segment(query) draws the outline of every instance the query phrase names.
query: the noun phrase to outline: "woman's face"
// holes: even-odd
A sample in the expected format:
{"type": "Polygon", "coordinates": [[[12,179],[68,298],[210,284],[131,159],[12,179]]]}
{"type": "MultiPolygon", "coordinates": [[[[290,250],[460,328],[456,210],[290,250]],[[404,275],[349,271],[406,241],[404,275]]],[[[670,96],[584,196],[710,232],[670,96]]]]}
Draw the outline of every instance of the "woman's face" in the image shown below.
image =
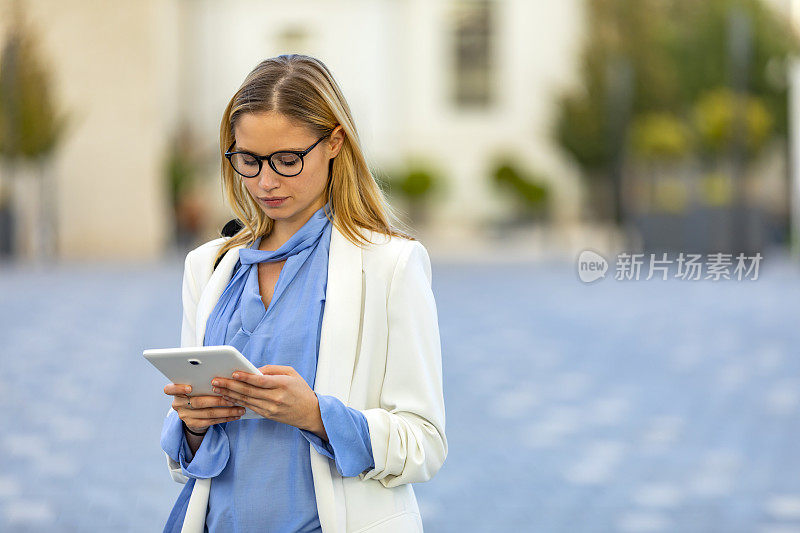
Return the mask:
{"type": "MultiPolygon", "coordinates": [[[[276,173],[265,160],[258,176],[247,178],[235,173],[235,178],[243,181],[246,188],[266,215],[277,222],[282,221],[298,228],[303,224],[319,209],[324,206],[324,193],[327,184],[329,160],[337,155],[342,145],[344,135],[341,126],[337,126],[330,138],[324,139],[303,157],[303,169],[297,176],[287,177],[276,173]],[[262,198],[285,198],[281,203],[269,205],[262,198]]],[[[281,150],[305,150],[319,139],[304,127],[293,124],[283,115],[273,112],[260,113],[247,113],[239,117],[234,127],[235,145],[233,150],[247,151],[262,156],[281,150]]]]}

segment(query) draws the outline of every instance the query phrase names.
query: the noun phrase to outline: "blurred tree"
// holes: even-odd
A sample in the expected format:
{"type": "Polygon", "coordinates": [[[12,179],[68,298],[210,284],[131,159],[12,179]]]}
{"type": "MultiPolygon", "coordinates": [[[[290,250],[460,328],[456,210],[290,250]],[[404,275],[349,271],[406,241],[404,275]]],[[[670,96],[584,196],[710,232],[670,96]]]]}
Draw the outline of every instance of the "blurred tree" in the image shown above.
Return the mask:
{"type": "Polygon", "coordinates": [[[649,210],[680,214],[685,212],[688,206],[688,190],[682,178],[681,163],[690,152],[692,139],[691,131],[681,118],[669,112],[650,112],[642,114],[632,119],[630,141],[632,163],[638,169],[635,173],[638,178],[632,188],[636,191],[639,207],[645,207],[649,210]]]}
{"type": "Polygon", "coordinates": [[[699,2],[689,0],[667,1],[671,13],[665,24],[665,45],[680,83],[671,103],[673,110],[682,111],[698,100],[710,90],[730,85],[734,75],[731,71],[730,15],[734,10],[746,17],[750,27],[750,60],[743,75],[747,80],[747,93],[760,98],[770,115],[774,117],[776,132],[784,135],[787,131],[787,60],[800,50],[797,37],[792,30],[788,18],[782,18],[768,3],[761,0],[706,0],[699,2]]]}
{"type": "Polygon", "coordinates": [[[726,152],[734,139],[736,116],[739,106],[743,106],[744,124],[745,128],[744,145],[748,156],[753,157],[763,148],[773,131],[773,118],[763,98],[749,95],[741,101],[733,91],[723,87],[703,93],[693,107],[693,124],[698,133],[699,149],[709,153],[716,154],[726,152]]]}
{"type": "MultiPolygon", "coordinates": [[[[698,138],[697,150],[703,162],[704,173],[699,178],[700,201],[709,206],[724,207],[736,204],[738,197],[736,192],[737,178],[732,172],[721,171],[726,166],[720,163],[730,157],[731,147],[735,147],[736,153],[733,163],[741,165],[755,158],[766,145],[774,130],[774,120],[765,103],[763,98],[745,94],[741,95],[725,87],[721,87],[703,93],[694,105],[692,111],[692,123],[698,138]]],[[[735,172],[737,168],[729,166],[735,172]]]]}
{"type": "Polygon", "coordinates": [[[516,212],[514,217],[514,222],[524,222],[530,220],[542,220],[547,217],[549,211],[550,191],[546,181],[538,176],[525,176],[516,163],[512,161],[510,157],[498,157],[496,166],[492,174],[492,179],[495,186],[511,195],[514,199],[516,212]]]}
{"type": "Polygon", "coordinates": [[[691,140],[689,130],[680,118],[671,113],[665,112],[653,112],[640,114],[632,121],[631,130],[631,145],[636,156],[649,160],[661,160],[680,159],[689,153],[691,140]]]}
{"type": "Polygon", "coordinates": [[[19,2],[15,2],[12,10],[11,25],[0,55],[0,157],[3,161],[5,175],[12,180],[18,166],[25,162],[33,163],[38,171],[41,210],[38,227],[44,255],[49,257],[55,253],[55,194],[51,160],[53,153],[65,130],[68,117],[56,113],[54,100],[52,96],[50,75],[42,60],[32,29],[26,24],[19,2]]]}
{"type": "MultiPolygon", "coordinates": [[[[785,63],[789,55],[798,51],[798,42],[789,25],[761,0],[587,0],[589,26],[581,60],[581,82],[579,87],[560,96],[553,134],[560,144],[580,164],[593,196],[604,189],[612,189],[612,204],[603,212],[621,223],[623,219],[619,183],[621,162],[630,148],[648,151],[655,156],[664,155],[663,149],[670,150],[670,142],[678,142],[676,122],[661,122],[661,139],[654,138],[659,115],[649,115],[650,125],[637,119],[652,113],[667,113],[681,121],[699,105],[702,114],[712,113],[713,102],[706,101],[708,91],[734,84],[733,80],[745,80],[748,93],[758,99],[747,110],[754,127],[779,135],[786,135],[787,84],[785,63]],[[731,14],[735,10],[747,21],[748,61],[732,62],[731,14]],[[633,140],[629,134],[632,122],[644,127],[633,140]],[[731,72],[736,67],[747,72],[731,72]]],[[[754,155],[763,142],[757,142],[750,153],[754,155]]]]}

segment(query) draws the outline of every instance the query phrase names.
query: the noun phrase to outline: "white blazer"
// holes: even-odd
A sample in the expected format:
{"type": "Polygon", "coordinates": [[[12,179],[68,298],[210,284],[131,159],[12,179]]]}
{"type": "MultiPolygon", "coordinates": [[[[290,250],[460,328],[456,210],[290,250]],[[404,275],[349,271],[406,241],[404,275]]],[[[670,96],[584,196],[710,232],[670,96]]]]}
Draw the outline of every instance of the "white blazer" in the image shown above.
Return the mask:
{"type": "MultiPolygon", "coordinates": [[[[365,230],[361,232],[375,244],[355,246],[334,226],[331,233],[327,287],[314,392],[334,396],[350,407],[360,410],[367,419],[375,467],[354,477],[341,477],[331,459],[318,453],[309,442],[311,467],[320,522],[324,533],[404,533],[424,530],[412,483],[430,480],[442,466],[447,454],[440,340],[436,306],[431,288],[430,258],[422,243],[365,230]]],[[[203,346],[207,319],[231,277],[240,246],[228,250],[215,271],[212,260],[227,236],[207,242],[187,254],[182,289],[183,312],[181,346],[203,346]]],[[[181,532],[203,533],[210,485],[214,478],[196,480],[181,532]]],[[[172,478],[181,484],[189,481],[178,464],[166,455],[172,478]]]]}

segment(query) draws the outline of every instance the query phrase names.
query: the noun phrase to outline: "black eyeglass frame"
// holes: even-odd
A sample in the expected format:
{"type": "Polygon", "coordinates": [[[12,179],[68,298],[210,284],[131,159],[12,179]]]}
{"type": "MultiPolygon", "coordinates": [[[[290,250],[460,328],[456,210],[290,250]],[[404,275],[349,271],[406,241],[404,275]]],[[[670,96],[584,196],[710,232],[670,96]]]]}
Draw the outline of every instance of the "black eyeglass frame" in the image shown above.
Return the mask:
{"type": "Polygon", "coordinates": [[[235,172],[245,178],[252,178],[258,176],[261,172],[263,168],[263,161],[266,160],[273,171],[282,176],[287,177],[294,177],[300,174],[304,167],[304,156],[308,154],[320,141],[330,136],[333,130],[331,130],[320,138],[308,148],[302,151],[280,150],[264,156],[259,156],[247,151],[238,151],[232,152],[230,151],[235,144],[235,140],[224,154],[235,172]],[[296,174],[287,175],[279,172],[271,158],[275,155],[283,153],[293,154],[299,157],[301,162],[300,169],[296,174]],[[231,160],[232,156],[239,153],[249,155],[258,161],[258,169],[256,173],[251,176],[243,174],[236,169],[231,160]]]}

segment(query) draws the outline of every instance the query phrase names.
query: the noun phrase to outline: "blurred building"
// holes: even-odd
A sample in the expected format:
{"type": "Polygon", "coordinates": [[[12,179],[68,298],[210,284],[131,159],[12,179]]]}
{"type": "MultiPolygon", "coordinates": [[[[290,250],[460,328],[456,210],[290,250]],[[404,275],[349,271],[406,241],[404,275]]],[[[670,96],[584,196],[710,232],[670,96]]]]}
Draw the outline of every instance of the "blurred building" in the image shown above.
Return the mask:
{"type": "MultiPolygon", "coordinates": [[[[440,169],[446,190],[432,214],[435,225],[466,234],[478,224],[504,215],[508,203],[493,190],[488,177],[493,156],[500,152],[515,152],[528,165],[555,179],[556,215],[563,220],[575,215],[578,208],[577,178],[559,157],[547,132],[554,94],[570,81],[580,40],[580,1],[532,2],[525,0],[485,1],[361,0],[332,3],[319,0],[292,2],[292,9],[278,9],[282,2],[222,2],[204,0],[181,3],[182,52],[181,116],[190,117],[208,153],[216,157],[220,113],[250,68],[266,57],[289,51],[316,55],[328,65],[341,85],[353,111],[362,141],[373,166],[395,168],[412,155],[426,159],[440,169]]],[[[209,194],[216,194],[220,186],[213,179],[209,194]]]]}
{"type": "MultiPolygon", "coordinates": [[[[556,228],[572,227],[584,217],[579,172],[557,147],[551,133],[556,96],[578,80],[578,58],[585,33],[584,0],[553,2],[521,0],[346,0],[333,3],[316,0],[279,1],[141,0],[134,2],[99,3],[86,0],[19,0],[38,36],[52,73],[59,105],[74,117],[55,164],[59,255],[66,257],[156,257],[172,242],[174,219],[164,167],[179,138],[189,145],[200,167],[200,185],[194,189],[192,210],[204,221],[198,238],[209,238],[230,215],[220,196],[218,126],[224,107],[247,73],[262,59],[283,53],[306,53],[321,58],[336,76],[350,104],[370,165],[377,170],[399,168],[412,157],[431,162],[445,183],[430,212],[430,226],[451,239],[469,240],[477,227],[507,218],[510,202],[496,191],[490,179],[496,155],[510,153],[549,184],[552,195],[552,219],[556,228]]],[[[17,179],[15,198],[30,242],[36,191],[23,179],[17,179]]],[[[13,0],[0,0],[0,19],[8,20],[13,0]]],[[[791,3],[773,0],[778,9],[788,10],[791,3]]]]}
{"type": "MultiPolygon", "coordinates": [[[[580,0],[558,2],[500,1],[352,0],[333,3],[313,0],[291,2],[291,10],[281,1],[149,0],[121,3],[99,3],[86,0],[24,0],[22,4],[41,41],[42,50],[51,67],[60,106],[76,116],[56,163],[59,251],[65,257],[102,256],[156,256],[170,241],[172,232],[163,165],[179,123],[189,125],[205,168],[203,200],[209,204],[211,228],[228,213],[221,201],[217,144],[220,118],[226,103],[249,71],[263,58],[290,52],[309,53],[323,60],[338,79],[353,111],[366,152],[374,168],[400,165],[410,156],[424,157],[440,169],[447,189],[433,209],[433,224],[467,236],[475,226],[503,215],[506,205],[487,180],[493,154],[510,150],[554,181],[557,220],[566,221],[575,216],[579,206],[576,172],[565,165],[547,135],[553,95],[573,78],[581,24],[580,0]]],[[[0,17],[7,21],[12,1],[0,3],[0,17]]]]}

